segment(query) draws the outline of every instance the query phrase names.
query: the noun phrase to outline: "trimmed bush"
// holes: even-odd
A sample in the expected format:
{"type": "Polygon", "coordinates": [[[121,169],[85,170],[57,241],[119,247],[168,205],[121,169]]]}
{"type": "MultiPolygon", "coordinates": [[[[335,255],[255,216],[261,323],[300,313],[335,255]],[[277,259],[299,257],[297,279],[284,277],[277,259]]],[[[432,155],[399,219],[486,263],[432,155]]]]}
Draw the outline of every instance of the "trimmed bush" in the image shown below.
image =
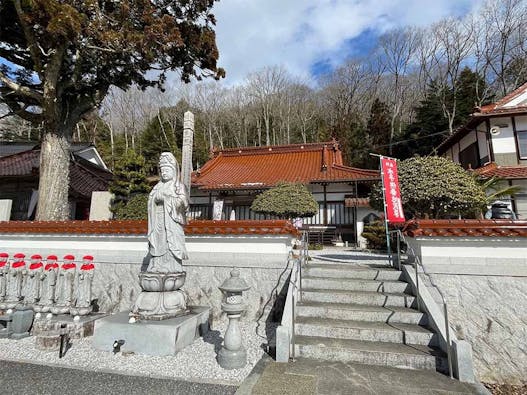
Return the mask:
{"type": "Polygon", "coordinates": [[[120,220],[146,220],[148,216],[148,210],[147,206],[148,198],[148,194],[136,194],[129,199],[127,203],[121,202],[116,205],[114,209],[114,213],[115,219],[120,220]]]}

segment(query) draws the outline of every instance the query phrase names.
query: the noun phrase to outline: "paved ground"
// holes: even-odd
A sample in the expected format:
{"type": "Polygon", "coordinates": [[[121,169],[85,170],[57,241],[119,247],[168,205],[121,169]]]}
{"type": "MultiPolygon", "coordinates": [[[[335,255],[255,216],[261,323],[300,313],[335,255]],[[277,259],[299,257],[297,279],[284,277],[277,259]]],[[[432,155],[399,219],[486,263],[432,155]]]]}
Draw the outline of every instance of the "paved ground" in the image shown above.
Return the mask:
{"type": "Polygon", "coordinates": [[[175,394],[180,395],[195,394],[212,395],[235,394],[236,386],[231,386],[182,381],[105,373],[32,364],[0,361],[0,393],[5,394],[30,395],[86,394],[96,395],[100,394],[109,395],[128,394],[132,395],[139,394],[157,395],[166,394],[175,394]]]}
{"type": "Polygon", "coordinates": [[[264,358],[255,368],[252,375],[243,383],[236,393],[238,395],[311,395],[338,395],[345,394],[378,395],[468,395],[484,393],[477,387],[454,380],[449,377],[433,371],[412,370],[338,362],[331,362],[303,359],[299,359],[293,363],[277,363],[268,358],[264,358]]]}

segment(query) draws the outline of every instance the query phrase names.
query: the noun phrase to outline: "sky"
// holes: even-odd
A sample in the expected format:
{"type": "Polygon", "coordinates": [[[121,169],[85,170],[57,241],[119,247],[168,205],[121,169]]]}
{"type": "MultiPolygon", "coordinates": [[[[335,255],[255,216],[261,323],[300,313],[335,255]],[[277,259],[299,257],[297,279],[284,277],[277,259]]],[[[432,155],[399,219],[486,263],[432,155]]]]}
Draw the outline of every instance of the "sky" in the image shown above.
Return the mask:
{"type": "Polygon", "coordinates": [[[377,39],[382,33],[395,27],[408,26],[427,26],[447,16],[462,17],[481,5],[482,0],[221,0],[216,2],[213,11],[217,19],[216,34],[220,56],[219,65],[227,70],[226,85],[236,85],[242,82],[249,73],[257,71],[266,66],[279,65],[284,67],[292,74],[305,79],[312,80],[340,65],[349,57],[364,55],[374,46],[377,39]]]}

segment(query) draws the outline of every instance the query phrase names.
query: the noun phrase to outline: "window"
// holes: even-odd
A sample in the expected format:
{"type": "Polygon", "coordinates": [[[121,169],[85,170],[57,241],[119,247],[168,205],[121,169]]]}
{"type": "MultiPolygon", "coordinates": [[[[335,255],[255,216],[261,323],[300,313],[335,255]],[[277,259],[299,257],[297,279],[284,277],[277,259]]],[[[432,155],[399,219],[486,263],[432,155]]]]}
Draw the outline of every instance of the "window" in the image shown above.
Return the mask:
{"type": "Polygon", "coordinates": [[[476,141],[470,145],[459,153],[459,160],[462,167],[466,169],[470,168],[474,169],[479,167],[478,150],[478,146],[476,141]]]}
{"type": "Polygon", "coordinates": [[[520,159],[527,159],[527,131],[518,131],[517,134],[517,139],[520,159]]]}

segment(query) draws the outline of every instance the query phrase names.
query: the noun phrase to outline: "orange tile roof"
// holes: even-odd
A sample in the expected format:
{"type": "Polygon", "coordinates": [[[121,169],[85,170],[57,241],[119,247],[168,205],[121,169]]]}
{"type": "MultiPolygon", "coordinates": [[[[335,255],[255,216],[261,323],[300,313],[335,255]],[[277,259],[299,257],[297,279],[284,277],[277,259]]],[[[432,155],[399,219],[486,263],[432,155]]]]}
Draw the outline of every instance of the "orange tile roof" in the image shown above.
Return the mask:
{"type": "Polygon", "coordinates": [[[238,189],[260,189],[275,186],[278,182],[283,181],[304,183],[379,180],[379,171],[362,169],[344,166],[342,162],[342,155],[337,142],[333,140],[329,142],[260,147],[247,147],[221,150],[214,152],[214,157],[209,161],[198,171],[193,173],[192,181],[193,185],[205,190],[238,189]]]}
{"type": "Polygon", "coordinates": [[[489,237],[527,237],[527,220],[411,220],[406,223],[403,231],[407,236],[414,237],[480,237],[484,236],[489,237]]]}
{"type": "Polygon", "coordinates": [[[496,102],[483,106],[479,109],[479,113],[484,114],[499,113],[503,111],[518,109],[522,110],[523,109],[527,110],[527,106],[523,105],[508,107],[503,108],[503,106],[516,98],[527,90],[527,83],[525,83],[519,87],[515,90],[502,98],[496,102]]]}
{"type": "Polygon", "coordinates": [[[474,170],[479,175],[486,178],[495,177],[506,179],[527,179],[527,166],[523,166],[519,165],[515,166],[499,166],[494,161],[484,166],[474,170]]]}
{"type": "MultiPolygon", "coordinates": [[[[134,220],[114,221],[16,221],[0,222],[0,234],[61,234],[92,235],[96,234],[105,235],[147,235],[147,220],[134,220]]],[[[286,234],[298,236],[299,232],[288,220],[243,220],[225,221],[193,220],[185,228],[186,235],[200,235],[205,234],[209,235],[226,234],[232,235],[241,234],[286,234]]]]}

